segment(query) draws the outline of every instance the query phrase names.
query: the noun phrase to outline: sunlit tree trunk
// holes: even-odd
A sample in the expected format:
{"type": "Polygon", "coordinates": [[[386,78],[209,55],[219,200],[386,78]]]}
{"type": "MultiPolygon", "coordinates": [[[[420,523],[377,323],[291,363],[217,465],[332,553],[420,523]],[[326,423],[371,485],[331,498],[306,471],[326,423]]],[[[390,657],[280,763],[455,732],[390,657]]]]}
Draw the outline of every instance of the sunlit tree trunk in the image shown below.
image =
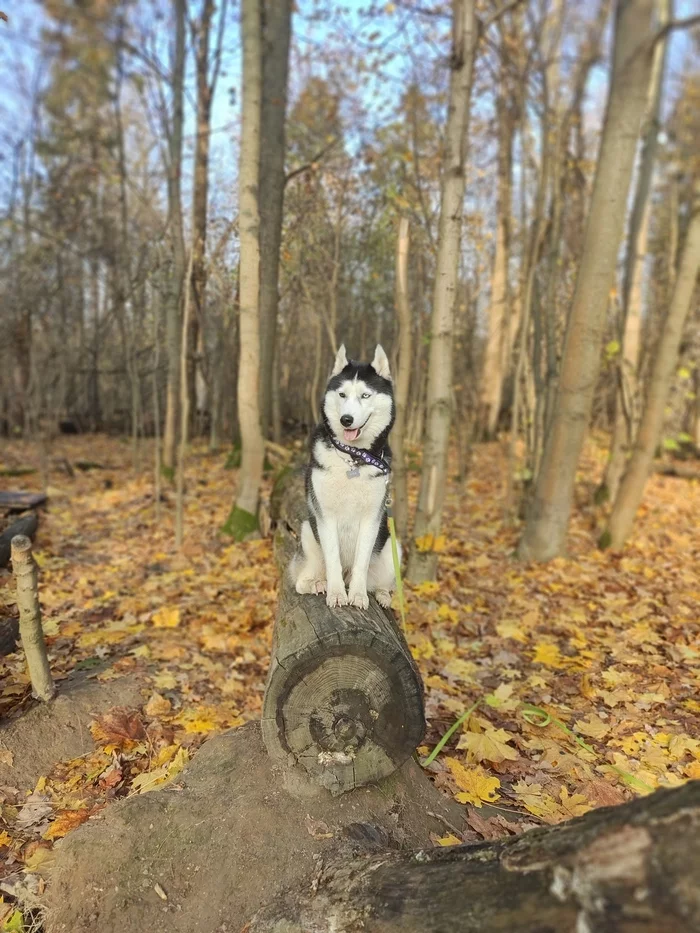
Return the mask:
{"type": "MultiPolygon", "coordinates": [[[[482,379],[483,430],[486,437],[493,437],[496,432],[501,405],[503,388],[511,349],[510,332],[511,317],[510,308],[511,298],[508,279],[510,248],[510,220],[512,196],[512,169],[513,123],[510,101],[506,99],[509,89],[505,74],[505,61],[500,71],[502,92],[497,100],[498,148],[498,193],[495,254],[491,283],[491,298],[488,316],[488,331],[482,379]]],[[[506,48],[502,49],[502,58],[506,57],[506,48]]]]}
{"type": "Polygon", "coordinates": [[[259,279],[260,265],[259,178],[262,76],[262,37],[261,0],[242,0],[241,10],[242,64],[242,125],[239,174],[240,260],[239,368],[237,390],[238,415],[242,449],[242,455],[236,500],[224,529],[238,541],[257,529],[259,496],[264,460],[264,440],[261,428],[259,400],[260,360],[260,326],[259,279]]]}
{"type": "MultiPolygon", "coordinates": [[[[641,157],[633,206],[630,219],[626,263],[623,280],[622,297],[624,321],[620,374],[615,406],[615,419],[609,460],[604,480],[608,496],[614,501],[625,465],[630,443],[635,434],[638,421],[637,376],[639,365],[645,270],[644,261],[647,252],[652,182],[659,130],[667,41],[663,38],[656,43],[646,113],[641,157]]],[[[657,26],[662,27],[672,19],[672,0],[657,0],[657,26]]]]}
{"type": "Polygon", "coordinates": [[[474,0],[455,0],[453,7],[453,41],[445,148],[441,189],[441,203],[432,314],[427,399],[427,413],[420,490],[414,533],[414,542],[408,565],[408,578],[415,583],[434,578],[437,567],[437,539],[441,530],[442,510],[447,484],[448,450],[452,405],[452,347],[465,185],[465,167],[473,67],[477,36],[477,27],[474,0]]]}
{"type": "Polygon", "coordinates": [[[640,127],[645,109],[653,58],[652,27],[653,0],[620,0],[617,8],[611,81],[599,157],[574,297],[569,318],[553,415],[519,552],[524,559],[547,560],[563,553],[572,504],[576,470],[589,420],[599,367],[607,304],[614,277],[617,255],[624,225],[627,199],[640,127]]]}
{"type": "Polygon", "coordinates": [[[405,440],[407,428],[407,412],[412,364],[412,325],[408,287],[409,223],[408,218],[402,217],[399,223],[396,251],[396,275],[395,298],[398,326],[398,365],[396,375],[395,395],[396,417],[391,439],[393,451],[394,507],[396,526],[399,537],[404,537],[407,531],[408,516],[407,468],[405,450],[405,440]]]}
{"type": "Polygon", "coordinates": [[[272,384],[274,376],[274,362],[277,333],[279,256],[281,243],[285,178],[285,125],[289,52],[291,28],[292,0],[264,0],[262,112],[261,119],[261,131],[264,142],[260,154],[260,302],[261,365],[260,402],[263,434],[268,437],[272,419],[272,384]]]}
{"type": "Polygon", "coordinates": [[[601,545],[618,549],[623,546],[631,530],[637,509],[641,501],[655,451],[659,441],[664,419],[664,414],[685,323],[695,293],[700,267],[700,179],[695,184],[690,220],[668,311],[657,347],[642,415],[632,454],[615,500],[607,531],[601,540],[601,545]]]}
{"type": "Polygon", "coordinates": [[[184,113],[185,39],[187,0],[174,0],[176,30],[175,49],[172,78],[173,112],[169,142],[168,167],[168,189],[169,227],[173,258],[173,267],[166,314],[166,332],[168,363],[165,424],[163,442],[163,466],[172,476],[176,462],[177,429],[179,408],[180,320],[180,304],[185,268],[185,253],[182,217],[181,188],[182,152],[184,113]]]}

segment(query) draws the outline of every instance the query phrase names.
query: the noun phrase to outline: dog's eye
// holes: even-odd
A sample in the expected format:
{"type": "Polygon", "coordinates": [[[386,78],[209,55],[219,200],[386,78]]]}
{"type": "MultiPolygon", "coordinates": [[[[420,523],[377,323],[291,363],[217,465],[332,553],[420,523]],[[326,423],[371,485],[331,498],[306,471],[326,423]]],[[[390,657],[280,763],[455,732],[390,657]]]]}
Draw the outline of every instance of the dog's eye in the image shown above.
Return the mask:
{"type": "Polygon", "coordinates": [[[371,397],[371,393],[363,393],[361,397],[363,398],[361,399],[367,399],[371,397]]]}
{"type": "Polygon", "coordinates": [[[346,394],[343,392],[339,392],[339,397],[344,399],[345,397],[346,399],[346,394]]]}

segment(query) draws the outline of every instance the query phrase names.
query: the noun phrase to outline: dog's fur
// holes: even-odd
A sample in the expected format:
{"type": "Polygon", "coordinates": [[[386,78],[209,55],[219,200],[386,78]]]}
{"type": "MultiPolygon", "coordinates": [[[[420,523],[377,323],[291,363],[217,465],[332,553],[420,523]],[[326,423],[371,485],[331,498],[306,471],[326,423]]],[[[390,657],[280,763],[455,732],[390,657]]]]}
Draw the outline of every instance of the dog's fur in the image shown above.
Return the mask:
{"type": "Polygon", "coordinates": [[[348,361],[344,345],[338,352],[323,401],[322,418],[311,436],[311,454],[306,475],[306,490],[309,519],[303,523],[301,531],[302,554],[292,567],[297,593],[326,593],[327,604],[332,607],[349,604],[365,609],[369,606],[368,591],[373,593],[380,604],[388,608],[395,582],[386,511],[387,477],[374,466],[356,460],[333,445],[331,435],[342,443],[364,450],[390,464],[391,456],[388,439],[395,415],[393,389],[388,359],[382,347],[378,345],[371,365],[348,361]]]}

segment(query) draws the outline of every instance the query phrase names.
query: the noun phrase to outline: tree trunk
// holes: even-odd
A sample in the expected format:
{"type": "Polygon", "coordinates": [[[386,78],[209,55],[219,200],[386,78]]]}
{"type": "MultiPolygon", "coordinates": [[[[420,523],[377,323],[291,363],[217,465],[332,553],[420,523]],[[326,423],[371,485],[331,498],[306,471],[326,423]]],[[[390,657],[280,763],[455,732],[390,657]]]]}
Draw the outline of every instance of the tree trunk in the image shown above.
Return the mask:
{"type": "MultiPolygon", "coordinates": [[[[495,437],[501,405],[503,388],[510,352],[510,292],[508,278],[510,247],[510,219],[512,195],[512,163],[513,125],[510,112],[510,102],[506,99],[509,92],[504,61],[501,70],[502,91],[497,101],[498,143],[499,147],[498,164],[498,194],[495,255],[491,283],[491,299],[488,317],[488,331],[482,378],[483,431],[486,438],[495,437]]],[[[504,60],[506,52],[504,48],[501,56],[504,60]]]]}
{"type": "Polygon", "coordinates": [[[679,789],[661,791],[618,807],[600,809],[558,826],[537,829],[507,840],[413,852],[387,851],[324,862],[312,886],[300,887],[260,914],[250,923],[249,933],[327,933],[361,930],[365,933],[530,933],[696,933],[700,928],[700,903],[697,880],[700,875],[700,782],[694,781],[679,789]]]}
{"type": "Polygon", "coordinates": [[[408,519],[407,465],[404,445],[407,431],[407,413],[412,365],[412,323],[408,287],[409,227],[408,217],[400,218],[396,248],[396,275],[395,298],[398,326],[398,363],[395,390],[396,416],[391,438],[394,457],[392,466],[394,490],[393,491],[395,519],[398,537],[404,538],[407,533],[408,519]]]}
{"type": "Polygon", "coordinates": [[[634,161],[639,130],[645,108],[653,57],[653,0],[620,0],[617,10],[611,82],[600,152],[575,293],[569,319],[553,416],[523,536],[519,546],[519,555],[524,559],[547,560],[563,553],[572,503],[576,470],[590,415],[599,366],[606,310],[615,271],[616,259],[625,219],[627,197],[634,161]]]}
{"type": "Polygon", "coordinates": [[[172,125],[169,138],[168,183],[169,226],[173,258],[173,267],[169,290],[166,321],[168,357],[168,376],[166,398],[166,411],[163,444],[163,466],[172,476],[176,464],[177,432],[179,405],[180,326],[180,306],[185,268],[185,257],[181,194],[182,150],[184,114],[185,36],[187,0],[174,0],[176,28],[175,54],[172,77],[173,105],[172,125]]]}
{"type": "Polygon", "coordinates": [[[273,502],[281,502],[274,545],[281,579],[280,603],[273,636],[272,661],[267,683],[262,716],[263,737],[269,753],[283,765],[301,765],[314,782],[337,794],[377,781],[389,775],[411,758],[425,730],[421,679],[392,612],[383,609],[373,598],[368,611],[347,607],[330,611],[323,597],[296,594],[288,572],[289,563],[295,553],[306,508],[303,473],[288,474],[273,494],[273,502]]]}
{"type": "Polygon", "coordinates": [[[263,62],[261,132],[264,142],[260,154],[260,330],[261,345],[260,366],[260,406],[263,435],[268,438],[272,420],[272,391],[275,350],[277,333],[279,256],[281,242],[285,180],[285,127],[289,54],[292,10],[292,0],[263,0],[263,62]]]}
{"type": "Polygon", "coordinates": [[[209,82],[209,54],[211,25],[215,7],[214,0],[204,0],[201,17],[195,32],[196,83],[197,87],[196,118],[196,131],[192,203],[193,247],[191,285],[193,306],[191,310],[187,332],[187,342],[189,349],[186,362],[186,382],[189,414],[188,421],[188,432],[192,434],[197,421],[198,407],[197,381],[201,376],[200,368],[203,362],[198,351],[204,348],[203,337],[207,278],[206,249],[208,205],[208,184],[211,119],[211,107],[213,88],[209,82]]]}
{"type": "MultiPolygon", "coordinates": [[[[659,130],[667,44],[667,39],[663,38],[656,43],[648,95],[647,111],[643,131],[642,151],[633,206],[630,219],[626,263],[623,280],[622,301],[624,321],[621,366],[615,404],[615,420],[609,460],[603,484],[610,499],[615,499],[624,470],[630,443],[634,437],[638,423],[637,400],[637,374],[639,366],[644,276],[644,260],[647,250],[650,217],[652,182],[659,130]]],[[[672,0],[657,0],[657,25],[660,29],[672,19],[672,0]]]]}
{"type": "Polygon", "coordinates": [[[240,190],[240,332],[239,368],[237,388],[238,415],[242,447],[241,467],[239,472],[237,498],[223,529],[238,541],[258,529],[257,515],[264,460],[264,438],[261,430],[259,400],[260,366],[260,329],[259,276],[260,264],[259,179],[262,75],[262,37],[261,0],[242,0],[241,19],[243,87],[242,106],[242,127],[239,180],[240,190]]]}
{"type": "Polygon", "coordinates": [[[34,695],[42,700],[47,701],[53,698],[55,691],[44,640],[41,617],[41,610],[38,594],[37,569],[32,552],[32,544],[30,538],[24,535],[17,535],[11,541],[11,556],[14,576],[16,582],[17,600],[20,616],[19,632],[26,659],[34,695]]]}
{"type": "Polygon", "coordinates": [[[421,544],[412,548],[408,566],[408,578],[415,583],[434,578],[437,566],[435,543],[441,528],[442,510],[447,484],[447,463],[451,416],[453,323],[458,274],[465,184],[465,167],[473,67],[478,35],[474,0],[455,0],[453,11],[453,43],[445,150],[431,330],[427,400],[427,413],[421,482],[414,534],[421,544]]]}
{"type": "Polygon", "coordinates": [[[612,510],[607,532],[602,536],[601,545],[618,549],[623,546],[631,530],[637,509],[641,501],[663,425],[664,413],[686,319],[694,294],[700,269],[700,181],[696,181],[689,225],[667,317],[664,323],[655,357],[638,433],[633,451],[612,510]]]}

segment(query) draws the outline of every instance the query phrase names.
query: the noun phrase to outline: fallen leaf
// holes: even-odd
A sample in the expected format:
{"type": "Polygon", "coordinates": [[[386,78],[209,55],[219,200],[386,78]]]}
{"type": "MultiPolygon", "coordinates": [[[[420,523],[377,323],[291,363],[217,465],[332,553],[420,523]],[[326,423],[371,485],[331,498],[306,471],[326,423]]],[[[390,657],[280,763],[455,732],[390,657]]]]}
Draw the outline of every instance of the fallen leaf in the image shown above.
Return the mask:
{"type": "Polygon", "coordinates": [[[173,628],[179,626],[181,620],[179,607],[163,607],[154,613],[151,621],[156,628],[173,628]]]}
{"type": "Polygon", "coordinates": [[[518,751],[508,744],[511,736],[503,729],[489,729],[482,733],[466,732],[461,736],[457,747],[467,749],[470,755],[477,761],[487,760],[495,763],[499,763],[505,760],[516,760],[519,756],[518,751]]]}
{"type": "Polygon", "coordinates": [[[47,840],[55,840],[63,837],[69,832],[87,820],[90,814],[88,807],[75,810],[64,810],[58,812],[55,820],[50,824],[48,828],[43,834],[43,838],[47,840]]]}
{"type": "Polygon", "coordinates": [[[100,745],[113,745],[119,748],[132,746],[145,737],[145,729],[138,711],[125,707],[113,707],[102,715],[97,717],[90,725],[91,732],[96,743],[100,745]]]}
{"type": "Polygon", "coordinates": [[[459,803],[470,803],[477,807],[481,807],[483,802],[494,803],[499,797],[497,791],[500,786],[499,778],[487,775],[481,766],[466,768],[456,759],[447,756],[445,761],[460,791],[455,796],[459,803]]]}

